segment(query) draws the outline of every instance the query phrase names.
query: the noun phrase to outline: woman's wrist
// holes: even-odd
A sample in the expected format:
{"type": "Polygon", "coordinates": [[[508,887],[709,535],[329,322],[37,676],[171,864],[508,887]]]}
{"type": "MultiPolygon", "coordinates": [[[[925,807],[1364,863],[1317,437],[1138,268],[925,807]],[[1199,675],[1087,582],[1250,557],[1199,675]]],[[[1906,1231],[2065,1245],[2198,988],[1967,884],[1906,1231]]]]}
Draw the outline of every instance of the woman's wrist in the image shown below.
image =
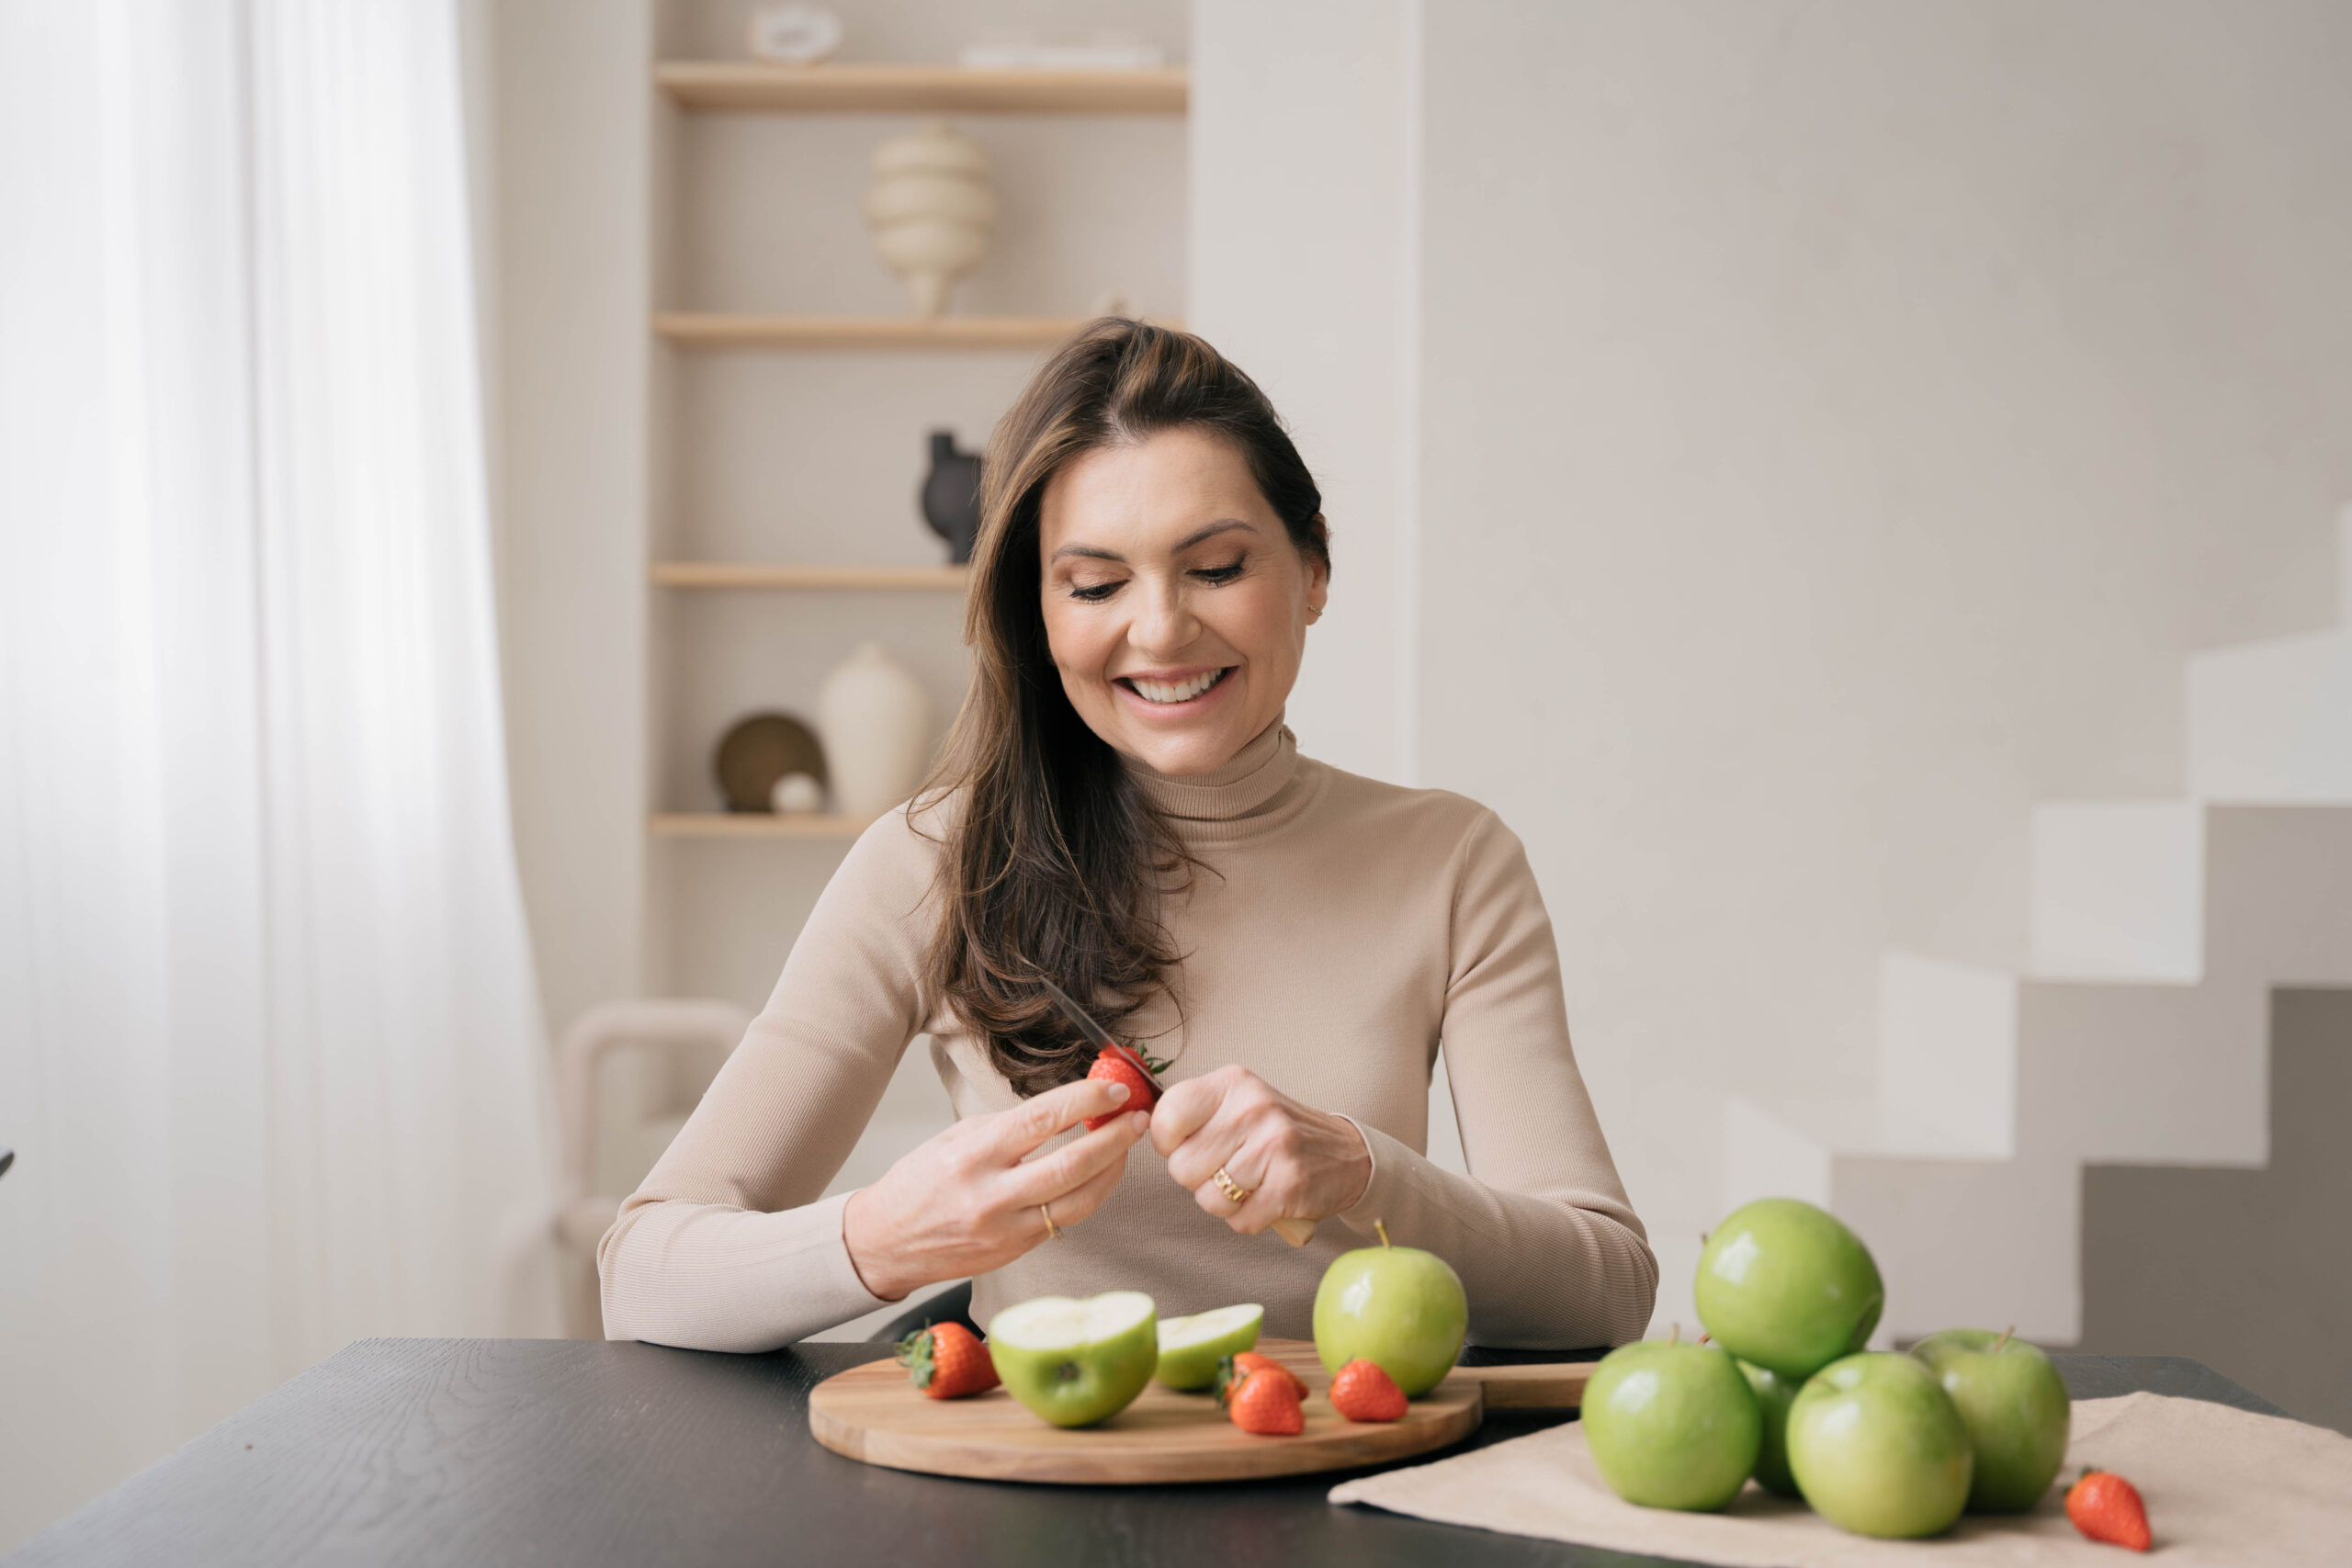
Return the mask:
{"type": "Polygon", "coordinates": [[[878,1300],[894,1303],[901,1300],[923,1281],[899,1282],[889,1269],[889,1249],[877,1246],[871,1189],[862,1189],[852,1194],[842,1209],[842,1241],[853,1269],[864,1288],[878,1300]]]}
{"type": "Polygon", "coordinates": [[[1374,1159],[1366,1135],[1353,1119],[1339,1113],[1326,1113],[1345,1131],[1340,1136],[1349,1152],[1340,1160],[1346,1173],[1340,1186],[1349,1195],[1333,1210],[1333,1213],[1343,1213],[1360,1204],[1368,1192],[1374,1168],[1374,1159]]]}

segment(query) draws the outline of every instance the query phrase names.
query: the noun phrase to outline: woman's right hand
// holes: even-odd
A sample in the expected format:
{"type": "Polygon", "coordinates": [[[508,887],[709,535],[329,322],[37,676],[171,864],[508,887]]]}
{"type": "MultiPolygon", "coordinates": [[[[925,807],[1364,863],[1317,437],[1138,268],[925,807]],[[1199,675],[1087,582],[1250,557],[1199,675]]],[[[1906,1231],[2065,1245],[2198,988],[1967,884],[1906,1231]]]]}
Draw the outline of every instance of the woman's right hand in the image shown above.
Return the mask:
{"type": "Polygon", "coordinates": [[[1054,1225],[1066,1229],[1092,1214],[1121,1179],[1127,1152],[1149,1129],[1149,1113],[1139,1111],[1118,1118],[1036,1160],[1026,1157],[1053,1137],[1085,1120],[1114,1112],[1130,1094],[1125,1085],[1089,1078],[1057,1088],[1011,1110],[961,1120],[901,1157],[878,1182],[852,1195],[843,1211],[842,1232],[853,1265],[869,1292],[891,1302],[925,1284],[988,1272],[1049,1238],[1043,1207],[1050,1206],[1054,1225]]]}

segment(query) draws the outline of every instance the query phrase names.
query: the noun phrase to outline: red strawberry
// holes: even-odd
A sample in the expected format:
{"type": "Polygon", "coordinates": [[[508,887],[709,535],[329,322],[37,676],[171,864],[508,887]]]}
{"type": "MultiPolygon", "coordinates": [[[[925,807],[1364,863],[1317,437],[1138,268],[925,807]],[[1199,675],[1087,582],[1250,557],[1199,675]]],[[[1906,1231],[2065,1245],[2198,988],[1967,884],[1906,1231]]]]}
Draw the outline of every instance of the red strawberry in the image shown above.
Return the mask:
{"type": "Polygon", "coordinates": [[[2089,1468],[2065,1495],[2066,1513],[2080,1533],[2095,1541],[2120,1545],[2137,1551],[2148,1551],[2153,1540],[2142,1496],[2130,1482],[2114,1473],[2089,1468]]]}
{"type": "Polygon", "coordinates": [[[1249,1433],[1265,1436],[1292,1436],[1303,1432],[1305,1420],[1300,1396],[1292,1384],[1297,1381],[1276,1370],[1255,1371],[1245,1376],[1230,1395],[1227,1410],[1234,1424],[1249,1433]]]}
{"type": "MultiPolygon", "coordinates": [[[[1099,1054],[1087,1075],[1088,1078],[1125,1084],[1130,1091],[1128,1100],[1116,1111],[1085,1120],[1085,1128],[1091,1132],[1126,1113],[1152,1109],[1158,1097],[1150,1080],[1121,1055],[1105,1048],[1099,1054]]],[[[1137,1053],[1153,1073],[1163,1071],[1168,1064],[1137,1053]]]]}
{"type": "Polygon", "coordinates": [[[1348,1421],[1362,1423],[1394,1422],[1407,1415],[1408,1401],[1393,1380],[1374,1362],[1359,1358],[1347,1363],[1334,1377],[1328,1393],[1332,1406],[1348,1421]]]}
{"type": "Polygon", "coordinates": [[[1289,1383],[1296,1396],[1303,1401],[1309,1392],[1306,1384],[1285,1367],[1270,1358],[1255,1351],[1244,1351],[1220,1359],[1215,1387],[1216,1395],[1221,1403],[1227,1402],[1238,1384],[1255,1371],[1268,1371],[1289,1383]]]}
{"type": "Polygon", "coordinates": [[[996,1387],[1001,1380],[982,1342],[960,1324],[951,1323],[928,1326],[907,1337],[897,1347],[897,1359],[908,1367],[913,1386],[935,1400],[959,1398],[996,1387]]]}

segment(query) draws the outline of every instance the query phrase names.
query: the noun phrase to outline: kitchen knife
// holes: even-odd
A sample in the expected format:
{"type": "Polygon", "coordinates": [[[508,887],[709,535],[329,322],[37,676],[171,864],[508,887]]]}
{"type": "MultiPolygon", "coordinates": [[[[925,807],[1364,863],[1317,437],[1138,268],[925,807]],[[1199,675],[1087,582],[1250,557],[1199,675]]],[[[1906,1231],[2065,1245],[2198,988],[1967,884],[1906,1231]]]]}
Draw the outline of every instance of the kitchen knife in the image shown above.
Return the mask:
{"type": "MultiPolygon", "coordinates": [[[[1151,1085],[1156,1097],[1164,1092],[1164,1087],[1136,1053],[1112,1037],[1091,1014],[1050,979],[1040,975],[1038,980],[1066,1019],[1099,1051],[1108,1051],[1129,1066],[1151,1085]]],[[[1283,1216],[1273,1221],[1272,1228],[1293,1247],[1304,1246],[1315,1234],[1316,1221],[1283,1216]]]]}

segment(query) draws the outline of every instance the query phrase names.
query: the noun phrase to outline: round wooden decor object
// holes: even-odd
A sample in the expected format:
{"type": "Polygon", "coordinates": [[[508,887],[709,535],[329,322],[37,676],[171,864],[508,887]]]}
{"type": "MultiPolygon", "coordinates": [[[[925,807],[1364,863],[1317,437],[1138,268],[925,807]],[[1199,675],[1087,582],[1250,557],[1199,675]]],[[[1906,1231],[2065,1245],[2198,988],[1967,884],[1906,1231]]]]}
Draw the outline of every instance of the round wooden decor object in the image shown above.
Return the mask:
{"type": "Polygon", "coordinates": [[[1391,1424],[1351,1424],[1337,1415],[1325,1397],[1329,1379],[1309,1342],[1268,1339],[1257,1348],[1296,1372],[1309,1386],[1304,1433],[1289,1438],[1255,1437],[1235,1427],[1211,1393],[1181,1393],[1154,1382],[1119,1415],[1094,1427],[1066,1429],[1048,1425],[1001,1388],[956,1401],[932,1400],[912,1388],[905,1369],[890,1359],[868,1363],[827,1379],[811,1391],[810,1432],[824,1447],[853,1459],[890,1468],[978,1479],[1088,1484],[1193,1483],[1261,1478],[1359,1467],[1412,1457],[1449,1445],[1475,1432],[1483,1416],[1482,1385],[1469,1370],[1459,1370],[1391,1424]]]}
{"type": "Polygon", "coordinates": [[[731,727],[722,739],[714,758],[714,771],[730,812],[769,812],[771,794],[776,782],[791,772],[812,774],[821,785],[829,781],[823,751],[815,733],[800,720],[780,712],[750,715],[731,727]]]}

